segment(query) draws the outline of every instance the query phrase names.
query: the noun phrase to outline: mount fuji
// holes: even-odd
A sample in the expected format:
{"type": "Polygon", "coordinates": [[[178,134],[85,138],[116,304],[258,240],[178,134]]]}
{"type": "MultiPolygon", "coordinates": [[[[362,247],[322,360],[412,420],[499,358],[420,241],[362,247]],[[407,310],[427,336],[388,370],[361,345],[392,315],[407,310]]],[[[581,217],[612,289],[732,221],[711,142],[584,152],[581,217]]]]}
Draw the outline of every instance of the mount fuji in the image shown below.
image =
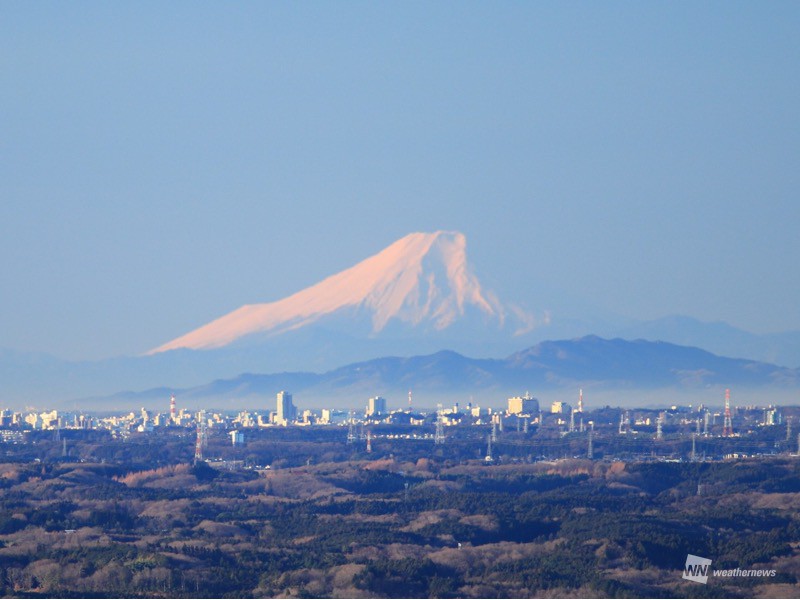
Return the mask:
{"type": "MultiPolygon", "coordinates": [[[[310,287],[278,301],[247,305],[151,350],[149,355],[180,349],[205,350],[245,348],[276,340],[293,332],[324,331],[329,335],[335,332],[346,336],[342,343],[353,338],[373,341],[408,340],[412,338],[463,347],[460,342],[477,339],[482,343],[519,339],[547,320],[545,316],[538,321],[532,314],[513,304],[503,304],[494,293],[482,286],[467,261],[465,236],[459,232],[439,231],[434,233],[413,233],[404,237],[377,254],[310,287]]],[[[393,350],[390,345],[380,350],[393,350]]]]}

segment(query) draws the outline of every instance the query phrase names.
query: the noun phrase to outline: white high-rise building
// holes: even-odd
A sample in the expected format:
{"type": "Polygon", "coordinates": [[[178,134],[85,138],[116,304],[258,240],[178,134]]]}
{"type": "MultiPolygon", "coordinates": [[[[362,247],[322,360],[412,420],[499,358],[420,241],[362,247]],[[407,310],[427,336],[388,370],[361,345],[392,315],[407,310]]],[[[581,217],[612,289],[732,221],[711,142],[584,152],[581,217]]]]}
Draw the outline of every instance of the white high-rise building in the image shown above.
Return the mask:
{"type": "Polygon", "coordinates": [[[291,392],[282,391],[277,394],[277,410],[276,419],[278,424],[286,425],[295,421],[297,413],[296,408],[293,404],[291,392]]]}

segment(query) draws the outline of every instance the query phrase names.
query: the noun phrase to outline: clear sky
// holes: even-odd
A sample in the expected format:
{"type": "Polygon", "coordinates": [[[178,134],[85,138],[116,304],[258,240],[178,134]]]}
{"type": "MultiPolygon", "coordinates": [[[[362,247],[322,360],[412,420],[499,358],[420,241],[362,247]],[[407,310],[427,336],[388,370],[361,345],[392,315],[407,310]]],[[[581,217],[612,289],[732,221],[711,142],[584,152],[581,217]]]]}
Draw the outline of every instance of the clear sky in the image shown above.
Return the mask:
{"type": "Polygon", "coordinates": [[[95,358],[144,352],[246,303],[274,301],[351,265],[413,231],[461,230],[468,238],[470,257],[481,280],[531,307],[557,309],[558,297],[542,297],[541,285],[586,297],[595,305],[641,320],[682,313],[705,320],[722,320],[755,332],[800,329],[800,2],[244,2],[4,2],[0,5],[0,347],[47,352],[66,358],[95,358]]]}

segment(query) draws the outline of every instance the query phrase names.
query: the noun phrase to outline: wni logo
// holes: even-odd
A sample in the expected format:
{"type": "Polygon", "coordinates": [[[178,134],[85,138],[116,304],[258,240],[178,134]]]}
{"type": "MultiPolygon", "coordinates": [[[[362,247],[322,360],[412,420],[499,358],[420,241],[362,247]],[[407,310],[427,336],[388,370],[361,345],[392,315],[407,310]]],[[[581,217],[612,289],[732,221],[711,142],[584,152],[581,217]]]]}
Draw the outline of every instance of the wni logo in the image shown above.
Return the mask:
{"type": "Polygon", "coordinates": [[[685,567],[682,578],[700,583],[707,584],[708,577],[712,560],[697,556],[688,554],[686,560],[685,567]]]}

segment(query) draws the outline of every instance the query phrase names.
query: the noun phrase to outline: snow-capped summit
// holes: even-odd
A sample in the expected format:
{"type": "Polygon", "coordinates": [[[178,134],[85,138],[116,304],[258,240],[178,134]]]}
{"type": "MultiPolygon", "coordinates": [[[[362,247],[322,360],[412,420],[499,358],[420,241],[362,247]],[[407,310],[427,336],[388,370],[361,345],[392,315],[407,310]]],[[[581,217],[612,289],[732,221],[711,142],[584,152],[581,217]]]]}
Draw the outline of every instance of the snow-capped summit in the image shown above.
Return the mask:
{"type": "Polygon", "coordinates": [[[375,337],[394,325],[420,332],[442,332],[465,322],[479,320],[482,326],[516,335],[529,331],[533,326],[533,317],[515,306],[504,307],[493,293],[483,288],[467,262],[465,236],[460,232],[439,231],[434,233],[411,233],[377,254],[319,283],[278,301],[244,306],[214,321],[154,349],[149,354],[181,348],[200,349],[222,348],[250,336],[271,337],[314,324],[336,320],[340,326],[352,323],[354,330],[363,330],[368,323],[368,336],[375,337]]]}

